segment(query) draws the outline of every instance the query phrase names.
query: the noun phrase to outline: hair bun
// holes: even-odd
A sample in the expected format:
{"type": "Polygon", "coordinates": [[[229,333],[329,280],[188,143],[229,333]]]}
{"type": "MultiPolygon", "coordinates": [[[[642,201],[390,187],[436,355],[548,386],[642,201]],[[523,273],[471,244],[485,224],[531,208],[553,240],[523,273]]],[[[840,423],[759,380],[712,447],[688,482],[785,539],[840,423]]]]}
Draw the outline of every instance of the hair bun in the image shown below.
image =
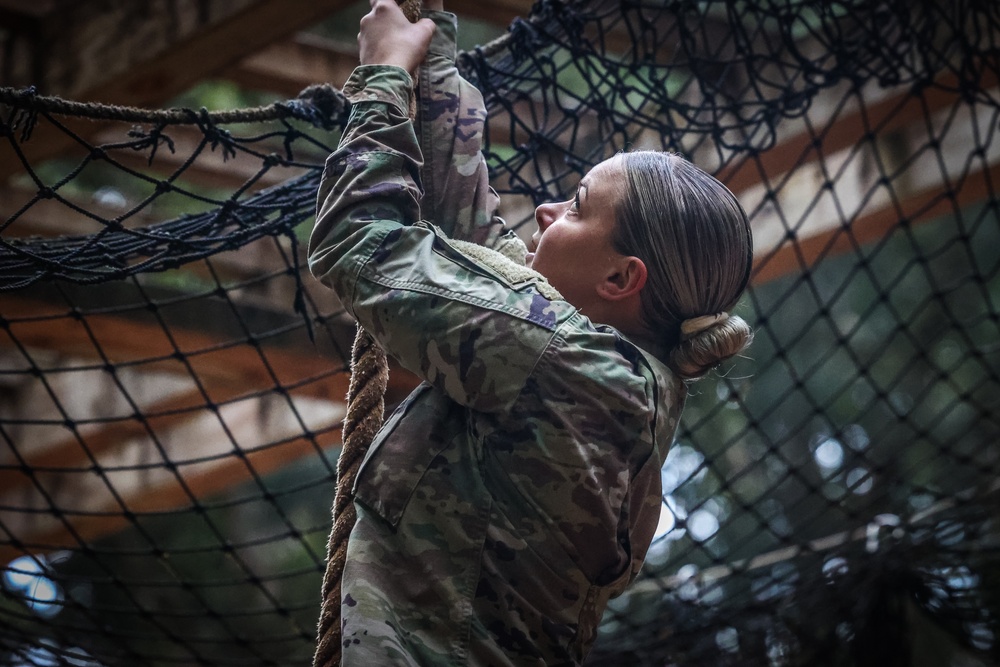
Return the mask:
{"type": "Polygon", "coordinates": [[[679,375],[685,379],[696,379],[704,376],[708,371],[743,351],[752,341],[753,333],[748,324],[739,316],[722,312],[712,315],[702,316],[685,320],[681,324],[680,340],[670,354],[670,364],[679,375]]]}

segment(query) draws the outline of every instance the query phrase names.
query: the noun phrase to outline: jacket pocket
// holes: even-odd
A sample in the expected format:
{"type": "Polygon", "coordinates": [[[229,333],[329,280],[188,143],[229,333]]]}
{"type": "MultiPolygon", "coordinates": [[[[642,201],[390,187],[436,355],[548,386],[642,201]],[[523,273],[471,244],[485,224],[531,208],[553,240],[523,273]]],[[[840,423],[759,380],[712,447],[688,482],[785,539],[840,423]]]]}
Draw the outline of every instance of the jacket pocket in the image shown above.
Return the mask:
{"type": "Polygon", "coordinates": [[[393,413],[376,436],[359,470],[354,489],[355,498],[395,528],[398,524],[411,497],[437,456],[450,442],[448,424],[455,415],[449,414],[460,407],[425,382],[420,385],[393,413]]]}

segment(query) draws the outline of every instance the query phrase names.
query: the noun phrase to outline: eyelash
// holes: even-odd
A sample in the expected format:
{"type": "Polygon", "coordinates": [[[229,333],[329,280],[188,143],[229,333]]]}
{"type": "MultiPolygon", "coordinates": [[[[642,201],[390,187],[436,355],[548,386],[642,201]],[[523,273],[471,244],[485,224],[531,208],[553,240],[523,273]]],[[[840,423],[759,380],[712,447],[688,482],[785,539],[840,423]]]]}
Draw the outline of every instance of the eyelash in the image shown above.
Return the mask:
{"type": "Polygon", "coordinates": [[[577,192],[574,197],[573,202],[570,209],[574,212],[579,212],[580,206],[580,201],[579,192],[577,192]]]}

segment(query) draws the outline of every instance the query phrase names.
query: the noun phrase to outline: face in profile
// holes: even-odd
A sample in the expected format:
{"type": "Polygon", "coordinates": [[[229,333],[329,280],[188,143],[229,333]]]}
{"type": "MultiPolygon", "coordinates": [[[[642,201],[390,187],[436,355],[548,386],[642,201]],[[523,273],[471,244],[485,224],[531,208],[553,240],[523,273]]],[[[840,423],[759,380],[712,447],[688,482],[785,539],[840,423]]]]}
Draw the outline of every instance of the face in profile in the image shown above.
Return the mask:
{"type": "Polygon", "coordinates": [[[586,312],[588,305],[597,297],[596,288],[614,269],[614,261],[622,257],[613,247],[612,236],[615,224],[615,206],[624,189],[625,177],[618,156],[597,164],[583,177],[573,198],[562,202],[543,204],[536,209],[535,216],[538,227],[528,246],[527,265],[542,274],[570,303],[586,312]]]}

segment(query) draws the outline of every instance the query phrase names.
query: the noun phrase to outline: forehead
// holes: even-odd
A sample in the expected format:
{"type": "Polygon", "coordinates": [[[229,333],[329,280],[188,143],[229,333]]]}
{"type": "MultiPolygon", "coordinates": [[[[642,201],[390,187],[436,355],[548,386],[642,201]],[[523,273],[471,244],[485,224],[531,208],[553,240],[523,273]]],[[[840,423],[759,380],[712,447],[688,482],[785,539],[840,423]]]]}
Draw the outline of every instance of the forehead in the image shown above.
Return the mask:
{"type": "Polygon", "coordinates": [[[624,167],[621,157],[616,155],[595,165],[581,180],[581,188],[587,189],[584,196],[588,204],[605,206],[612,209],[625,190],[625,180],[624,167]]]}

